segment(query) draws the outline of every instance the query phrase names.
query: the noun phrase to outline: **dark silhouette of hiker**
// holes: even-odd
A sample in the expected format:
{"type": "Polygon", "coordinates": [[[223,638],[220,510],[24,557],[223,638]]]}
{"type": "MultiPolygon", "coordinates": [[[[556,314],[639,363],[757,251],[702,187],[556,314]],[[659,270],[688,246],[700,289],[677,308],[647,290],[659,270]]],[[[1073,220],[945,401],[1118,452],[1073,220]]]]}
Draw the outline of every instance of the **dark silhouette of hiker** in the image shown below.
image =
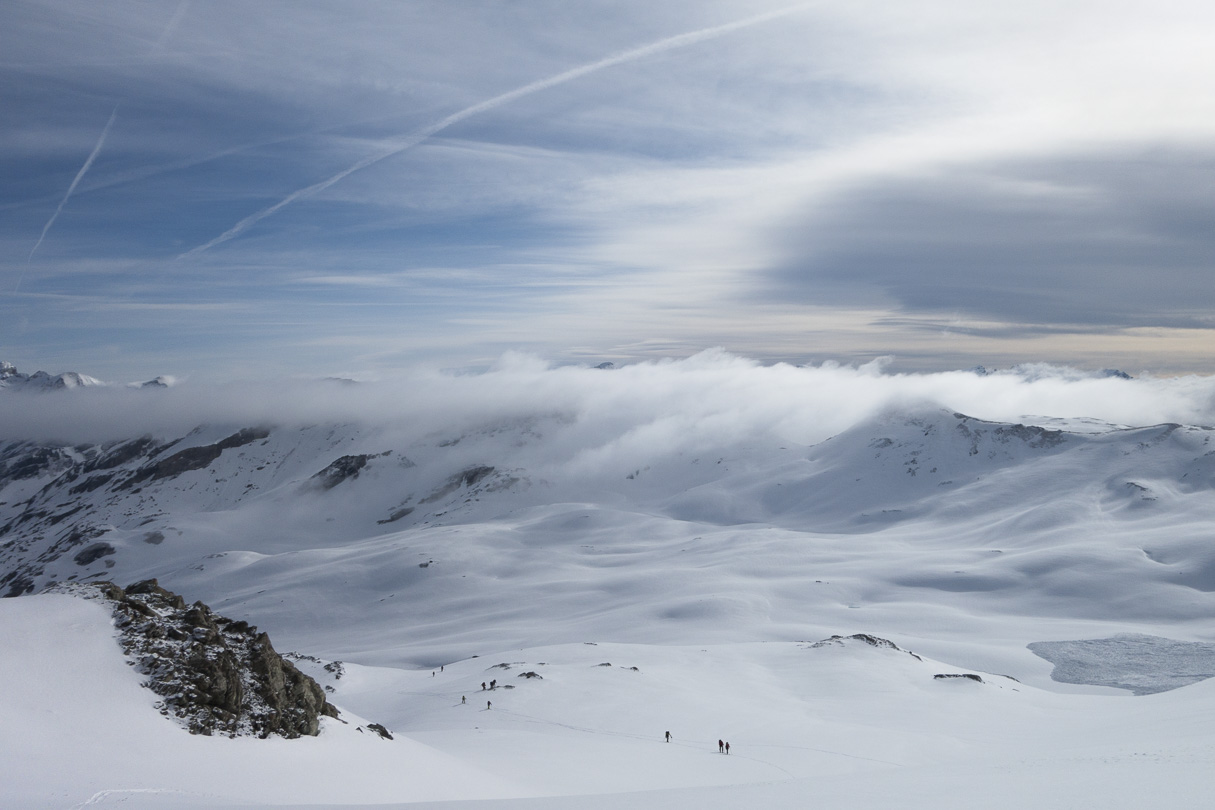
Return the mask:
{"type": "Polygon", "coordinates": [[[668,744],[671,740],[671,734],[668,730],[665,733],[665,740],[668,744]]]}
{"type": "Polygon", "coordinates": [[[482,691],[485,691],[486,689],[486,683],[482,681],[481,686],[482,691]]]}
{"type": "Polygon", "coordinates": [[[725,752],[724,751],[724,743],[720,738],[718,742],[719,748],[719,753],[725,752]]]}
{"type": "Polygon", "coordinates": [[[725,753],[728,755],[730,752],[730,746],[729,742],[724,742],[725,753]]]}
{"type": "Polygon", "coordinates": [[[465,696],[462,696],[461,701],[462,705],[466,703],[466,699],[465,696]]]}
{"type": "Polygon", "coordinates": [[[491,680],[490,682],[490,686],[491,690],[496,688],[496,680],[491,680]]]}
{"type": "Polygon", "coordinates": [[[492,707],[492,703],[491,701],[487,701],[487,710],[491,709],[492,707]]]}
{"type": "Polygon", "coordinates": [[[444,666],[442,665],[441,664],[440,672],[443,672],[444,670],[444,666]]]}

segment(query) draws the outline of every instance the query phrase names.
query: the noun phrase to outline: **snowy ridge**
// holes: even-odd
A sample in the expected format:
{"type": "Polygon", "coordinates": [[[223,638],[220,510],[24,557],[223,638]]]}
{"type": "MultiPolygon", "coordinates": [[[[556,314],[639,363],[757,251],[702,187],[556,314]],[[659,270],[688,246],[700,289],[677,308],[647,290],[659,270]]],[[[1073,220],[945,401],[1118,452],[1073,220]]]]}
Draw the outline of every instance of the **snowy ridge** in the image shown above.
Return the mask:
{"type": "Polygon", "coordinates": [[[46,372],[40,370],[28,375],[18,372],[15,366],[5,361],[0,361],[0,390],[25,391],[54,391],[74,388],[106,385],[102,381],[92,377],[74,372],[66,372],[52,376],[46,372]]]}

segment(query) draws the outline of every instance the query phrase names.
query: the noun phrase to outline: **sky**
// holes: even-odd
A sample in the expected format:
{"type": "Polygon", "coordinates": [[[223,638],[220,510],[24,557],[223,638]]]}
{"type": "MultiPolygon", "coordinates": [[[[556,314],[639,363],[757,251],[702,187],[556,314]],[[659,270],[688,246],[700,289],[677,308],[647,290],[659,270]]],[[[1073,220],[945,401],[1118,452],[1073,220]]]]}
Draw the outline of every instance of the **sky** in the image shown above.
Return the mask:
{"type": "Polygon", "coordinates": [[[930,371],[1039,362],[1152,374],[1210,373],[1215,335],[1215,48],[1215,7],[1199,2],[771,2],[767,0],[290,2],[9,0],[0,10],[0,357],[26,372],[74,370],[111,380],[277,375],[374,377],[419,364],[458,369],[488,369],[507,352],[525,351],[557,365],[684,358],[715,347],[764,363],[882,363],[897,371],[930,371]]]}

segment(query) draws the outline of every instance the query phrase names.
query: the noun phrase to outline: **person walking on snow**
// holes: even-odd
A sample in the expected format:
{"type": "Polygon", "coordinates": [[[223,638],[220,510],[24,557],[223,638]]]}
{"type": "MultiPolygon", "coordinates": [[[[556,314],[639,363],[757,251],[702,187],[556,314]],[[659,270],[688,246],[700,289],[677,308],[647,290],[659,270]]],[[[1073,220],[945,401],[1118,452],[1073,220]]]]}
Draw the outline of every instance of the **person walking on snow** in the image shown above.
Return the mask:
{"type": "Polygon", "coordinates": [[[730,751],[730,745],[728,741],[724,743],[724,745],[725,753],[728,755],[730,751]]]}
{"type": "Polygon", "coordinates": [[[665,740],[668,744],[671,740],[671,734],[668,730],[665,733],[665,740]]]}
{"type": "Polygon", "coordinates": [[[719,753],[725,752],[724,751],[724,743],[720,738],[718,742],[719,748],[719,753]]]}
{"type": "Polygon", "coordinates": [[[491,701],[487,701],[487,710],[491,709],[492,707],[492,703],[491,701]]]}
{"type": "Polygon", "coordinates": [[[461,701],[462,705],[465,704],[466,704],[466,697],[464,696],[462,696],[461,701]]]}

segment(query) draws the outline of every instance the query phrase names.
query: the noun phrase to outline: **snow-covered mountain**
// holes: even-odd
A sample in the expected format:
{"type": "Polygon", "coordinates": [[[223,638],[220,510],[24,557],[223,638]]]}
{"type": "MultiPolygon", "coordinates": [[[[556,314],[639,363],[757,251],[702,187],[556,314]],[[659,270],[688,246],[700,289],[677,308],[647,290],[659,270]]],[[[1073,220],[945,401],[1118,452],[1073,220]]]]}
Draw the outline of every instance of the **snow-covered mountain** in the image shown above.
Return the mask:
{"type": "Polygon", "coordinates": [[[14,365],[6,361],[0,361],[0,389],[44,391],[58,390],[89,386],[104,385],[101,380],[75,372],[66,372],[55,375],[39,370],[29,375],[19,372],[14,365]]]}
{"type": "MultiPolygon", "coordinates": [[[[557,796],[680,788],[646,806],[703,806],[704,786],[791,780],[776,806],[799,806],[801,791],[821,782],[838,807],[880,806],[914,784],[909,767],[973,789],[998,772],[1028,744],[1048,790],[1064,790],[1063,758],[1089,777],[1123,784],[1092,758],[1138,764],[1133,741],[1102,736],[1120,723],[1142,723],[1157,761],[1197,762],[1212,745],[1185,732],[1187,716],[1215,711],[1207,672],[1215,673],[1211,619],[1215,612],[1215,430],[1196,424],[1129,426],[1093,418],[983,419],[905,399],[860,414],[819,440],[765,414],[747,424],[712,413],[688,422],[664,413],[640,422],[621,408],[572,407],[549,391],[528,408],[488,385],[501,407],[393,419],[212,421],[202,427],[93,441],[0,440],[0,588],[16,602],[45,604],[46,634],[84,620],[58,596],[36,595],[52,584],[104,578],[122,584],[148,579],[269,631],[280,650],[295,650],[345,713],[374,719],[485,776],[479,796],[557,796]],[[731,728],[740,769],[727,773],[689,749],[661,768],[634,747],[671,729],[678,744],[714,742],[731,728]],[[849,797],[841,773],[864,773],[889,791],[849,797]],[[890,640],[915,655],[853,638],[890,640]],[[1127,688],[1151,696],[1118,703],[1127,688]],[[594,759],[632,769],[625,778],[594,759]]],[[[385,802],[470,795],[428,787],[413,795],[406,784],[350,794],[385,802]]],[[[1138,773],[1142,784],[1192,790],[1200,772],[1170,767],[1138,773]]],[[[347,737],[337,731],[317,742],[346,757],[347,737]]],[[[748,787],[720,807],[763,800],[748,787]]],[[[1125,806],[1143,791],[1126,789],[1105,806],[1125,806]]],[[[598,807],[597,799],[578,799],[552,807],[598,807]]],[[[1009,792],[1042,806],[1047,794],[1009,792]]],[[[198,784],[183,776],[180,788],[197,797],[198,784]]],[[[261,802],[249,787],[227,795],[261,802]]],[[[950,806],[935,793],[918,806],[950,806]]],[[[1100,385],[1141,384],[1105,376],[1100,385]]]]}

